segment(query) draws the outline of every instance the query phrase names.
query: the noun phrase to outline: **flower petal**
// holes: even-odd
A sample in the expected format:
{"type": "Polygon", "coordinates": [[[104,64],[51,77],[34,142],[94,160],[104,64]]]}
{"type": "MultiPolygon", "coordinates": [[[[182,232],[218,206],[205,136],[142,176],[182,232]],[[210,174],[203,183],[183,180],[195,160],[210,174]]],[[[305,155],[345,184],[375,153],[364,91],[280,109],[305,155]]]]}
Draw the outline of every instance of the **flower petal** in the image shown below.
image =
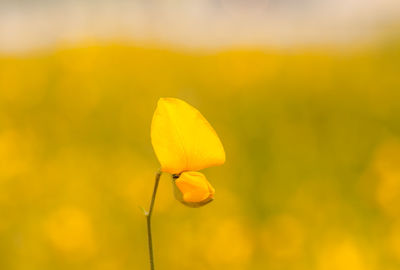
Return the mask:
{"type": "Polygon", "coordinates": [[[182,195],[183,202],[194,203],[198,203],[206,201],[213,198],[215,191],[214,189],[203,174],[199,172],[183,172],[178,179],[175,180],[175,183],[182,195]]]}
{"type": "Polygon", "coordinates": [[[191,171],[200,170],[211,166],[222,165],[225,161],[225,152],[217,134],[208,122],[197,109],[183,101],[175,98],[161,98],[158,102],[158,104],[152,120],[151,133],[152,142],[154,150],[158,159],[161,164],[161,170],[173,174],[178,174],[184,171],[191,171]]]}

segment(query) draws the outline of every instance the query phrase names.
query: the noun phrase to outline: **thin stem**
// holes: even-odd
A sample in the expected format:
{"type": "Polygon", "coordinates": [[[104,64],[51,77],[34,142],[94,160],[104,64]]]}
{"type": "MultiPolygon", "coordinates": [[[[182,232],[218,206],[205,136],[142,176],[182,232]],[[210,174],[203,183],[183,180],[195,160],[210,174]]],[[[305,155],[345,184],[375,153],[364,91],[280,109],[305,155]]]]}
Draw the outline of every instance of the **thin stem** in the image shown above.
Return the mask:
{"type": "Polygon", "coordinates": [[[150,265],[150,270],[154,270],[154,263],[153,248],[152,241],[151,222],[151,218],[154,206],[157,191],[159,182],[162,172],[158,171],[155,177],[155,182],[152,196],[150,204],[149,211],[145,213],[145,214],[147,221],[147,225],[148,245],[149,249],[150,265]]]}

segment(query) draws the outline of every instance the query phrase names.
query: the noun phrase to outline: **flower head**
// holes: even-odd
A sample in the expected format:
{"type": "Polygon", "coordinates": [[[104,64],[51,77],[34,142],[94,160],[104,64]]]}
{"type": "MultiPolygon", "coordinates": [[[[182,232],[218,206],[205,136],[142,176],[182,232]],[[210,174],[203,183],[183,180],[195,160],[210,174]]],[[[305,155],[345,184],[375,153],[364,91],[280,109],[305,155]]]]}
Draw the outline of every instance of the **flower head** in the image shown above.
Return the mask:
{"type": "Polygon", "coordinates": [[[204,175],[196,171],[209,167],[223,164],[225,161],[225,153],[221,142],[213,128],[198,110],[180,99],[172,98],[161,98],[158,102],[156,110],[153,117],[151,128],[151,138],[153,147],[157,157],[161,165],[161,171],[175,175],[174,179],[174,183],[182,195],[182,201],[190,203],[199,203],[205,200],[211,201],[214,193],[214,190],[206,179],[204,175]]]}

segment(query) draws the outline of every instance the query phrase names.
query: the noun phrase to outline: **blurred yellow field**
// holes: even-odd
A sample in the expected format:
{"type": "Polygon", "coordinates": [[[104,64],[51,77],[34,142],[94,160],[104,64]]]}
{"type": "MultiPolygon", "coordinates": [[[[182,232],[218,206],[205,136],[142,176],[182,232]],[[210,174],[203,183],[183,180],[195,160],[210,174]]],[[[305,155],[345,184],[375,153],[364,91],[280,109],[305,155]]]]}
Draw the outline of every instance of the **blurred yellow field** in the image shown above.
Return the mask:
{"type": "Polygon", "coordinates": [[[0,57],[0,270],[51,269],[97,270],[148,269],[146,226],[140,207],[147,207],[151,196],[154,174],[159,167],[150,142],[150,123],[159,97],[175,97],[186,101],[199,109],[217,131],[226,151],[226,163],[222,167],[205,169],[208,178],[216,190],[215,201],[199,209],[188,209],[173,198],[170,176],[162,175],[153,217],[153,234],[157,269],[179,269],[360,270],[400,270],[400,43],[392,41],[354,49],[334,49],[325,47],[296,49],[258,49],[254,48],[207,51],[197,50],[177,50],[163,46],[85,45],[17,56],[4,55],[0,57]]]}

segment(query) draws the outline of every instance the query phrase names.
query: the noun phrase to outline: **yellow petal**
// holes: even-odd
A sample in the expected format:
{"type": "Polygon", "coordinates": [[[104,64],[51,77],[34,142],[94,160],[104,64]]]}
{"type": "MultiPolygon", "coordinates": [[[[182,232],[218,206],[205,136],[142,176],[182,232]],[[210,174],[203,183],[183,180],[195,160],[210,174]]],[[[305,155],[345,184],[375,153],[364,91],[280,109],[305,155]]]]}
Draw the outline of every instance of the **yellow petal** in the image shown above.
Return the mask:
{"type": "Polygon", "coordinates": [[[152,144],[157,157],[161,165],[161,171],[173,174],[178,174],[184,171],[194,171],[203,169],[211,166],[222,165],[225,161],[225,152],[217,134],[208,122],[197,109],[183,101],[175,98],[161,98],[158,102],[158,104],[152,120],[151,133],[152,144]]]}
{"type": "Polygon", "coordinates": [[[178,179],[175,180],[175,183],[182,195],[182,198],[184,202],[194,203],[198,203],[206,201],[213,198],[215,191],[214,189],[202,173],[198,172],[183,172],[178,179]]]}

